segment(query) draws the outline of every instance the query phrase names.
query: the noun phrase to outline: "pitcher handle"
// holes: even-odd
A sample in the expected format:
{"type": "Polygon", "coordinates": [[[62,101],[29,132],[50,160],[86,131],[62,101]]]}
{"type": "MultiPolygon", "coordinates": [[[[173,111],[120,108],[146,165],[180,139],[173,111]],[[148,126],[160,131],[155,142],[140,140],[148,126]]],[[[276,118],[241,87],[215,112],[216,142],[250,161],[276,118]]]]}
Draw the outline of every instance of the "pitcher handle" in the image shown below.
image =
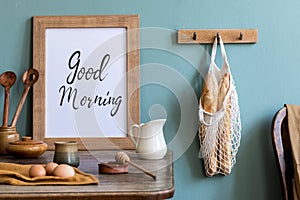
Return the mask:
{"type": "Polygon", "coordinates": [[[140,125],[135,124],[131,126],[129,133],[130,136],[136,147],[137,145],[137,140],[134,138],[139,138],[140,137],[139,133],[139,129],[142,124],[140,125]],[[138,130],[138,134],[136,135],[134,135],[134,129],[137,129],[138,130]]]}

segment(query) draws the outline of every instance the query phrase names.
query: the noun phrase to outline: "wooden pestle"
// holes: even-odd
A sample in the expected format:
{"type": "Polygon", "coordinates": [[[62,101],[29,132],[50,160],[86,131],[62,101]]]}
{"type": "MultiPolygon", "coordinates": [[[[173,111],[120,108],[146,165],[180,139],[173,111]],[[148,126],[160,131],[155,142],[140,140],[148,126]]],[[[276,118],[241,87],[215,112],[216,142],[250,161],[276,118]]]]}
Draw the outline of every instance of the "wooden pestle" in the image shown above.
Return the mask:
{"type": "Polygon", "coordinates": [[[118,163],[125,164],[127,163],[131,165],[140,170],[146,174],[150,176],[155,180],[156,180],[156,175],[145,169],[139,165],[134,163],[135,162],[130,161],[130,159],[128,155],[124,152],[117,152],[115,158],[115,159],[118,163]]]}

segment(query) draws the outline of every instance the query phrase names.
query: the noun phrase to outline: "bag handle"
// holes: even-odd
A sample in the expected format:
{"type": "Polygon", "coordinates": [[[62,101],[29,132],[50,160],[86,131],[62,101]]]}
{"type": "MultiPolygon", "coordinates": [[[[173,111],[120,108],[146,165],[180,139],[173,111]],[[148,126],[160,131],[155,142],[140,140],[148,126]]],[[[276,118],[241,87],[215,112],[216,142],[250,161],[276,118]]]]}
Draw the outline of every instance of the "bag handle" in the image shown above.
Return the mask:
{"type": "Polygon", "coordinates": [[[199,119],[199,120],[203,125],[208,126],[208,127],[213,125],[219,122],[224,115],[225,113],[225,109],[223,108],[221,108],[218,112],[213,114],[211,113],[206,112],[202,107],[201,105],[200,105],[198,113],[199,119]],[[206,122],[205,119],[204,114],[208,118],[206,122]]]}
{"type": "Polygon", "coordinates": [[[211,61],[215,61],[216,52],[217,50],[218,39],[219,37],[219,41],[221,50],[222,57],[224,61],[227,61],[227,57],[223,41],[222,40],[221,36],[215,36],[215,38],[212,49],[211,57],[211,61]]]}
{"type": "MultiPolygon", "coordinates": [[[[215,37],[212,49],[211,56],[211,63],[215,63],[215,58],[217,50],[218,40],[219,38],[219,42],[222,56],[224,64],[223,63],[223,68],[225,65],[225,71],[229,71],[230,72],[229,66],[227,58],[227,55],[225,49],[224,44],[220,35],[219,34],[216,36],[215,37]]],[[[210,66],[209,71],[210,72],[212,70],[210,66]]]]}

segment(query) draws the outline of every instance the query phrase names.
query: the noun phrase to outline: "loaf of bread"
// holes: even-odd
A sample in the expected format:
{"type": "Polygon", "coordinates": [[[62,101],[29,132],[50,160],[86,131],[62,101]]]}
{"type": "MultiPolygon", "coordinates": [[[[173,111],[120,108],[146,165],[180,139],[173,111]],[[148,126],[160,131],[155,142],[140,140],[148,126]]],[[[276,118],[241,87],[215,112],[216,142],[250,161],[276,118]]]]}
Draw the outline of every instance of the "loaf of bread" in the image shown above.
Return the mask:
{"type": "Polygon", "coordinates": [[[228,73],[226,73],[222,78],[219,83],[218,96],[218,101],[217,110],[221,109],[223,105],[224,101],[225,98],[228,92],[230,85],[230,74],[228,73]]]}
{"type": "MultiPolygon", "coordinates": [[[[218,82],[214,74],[209,72],[205,78],[205,79],[203,84],[201,98],[201,102],[202,106],[205,111],[210,113],[214,113],[217,111],[218,101],[218,82]]],[[[218,169],[217,150],[217,139],[216,141],[213,148],[213,152],[211,152],[205,160],[205,168],[206,174],[207,176],[211,176],[215,174],[216,173],[218,169]]],[[[203,141],[205,137],[206,130],[210,128],[202,126],[199,133],[200,135],[200,140],[203,141]]]]}
{"type": "MultiPolygon", "coordinates": [[[[225,105],[226,107],[224,117],[224,126],[220,133],[219,138],[218,144],[219,152],[219,160],[221,174],[222,173],[226,175],[230,174],[231,168],[231,152],[232,148],[231,139],[231,130],[230,111],[230,98],[226,100],[225,105]]],[[[222,108],[224,103],[225,98],[229,90],[230,84],[230,74],[226,73],[222,78],[220,81],[219,85],[218,104],[218,110],[222,108]]]]}
{"type": "Polygon", "coordinates": [[[203,84],[201,98],[201,102],[202,106],[205,111],[210,113],[214,113],[217,111],[218,99],[218,82],[214,74],[209,72],[206,77],[203,84]]]}

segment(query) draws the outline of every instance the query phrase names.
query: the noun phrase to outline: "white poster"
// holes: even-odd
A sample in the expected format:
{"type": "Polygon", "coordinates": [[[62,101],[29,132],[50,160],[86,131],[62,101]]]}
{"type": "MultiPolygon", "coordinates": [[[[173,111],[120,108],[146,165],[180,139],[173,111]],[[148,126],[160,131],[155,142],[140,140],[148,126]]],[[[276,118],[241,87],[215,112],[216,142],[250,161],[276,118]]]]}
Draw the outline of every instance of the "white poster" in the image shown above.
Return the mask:
{"type": "Polygon", "coordinates": [[[127,124],[126,69],[126,28],[65,28],[61,29],[57,28],[52,29],[48,28],[46,31],[46,59],[45,84],[46,130],[45,137],[59,138],[74,137],[126,137],[127,124]]]}

